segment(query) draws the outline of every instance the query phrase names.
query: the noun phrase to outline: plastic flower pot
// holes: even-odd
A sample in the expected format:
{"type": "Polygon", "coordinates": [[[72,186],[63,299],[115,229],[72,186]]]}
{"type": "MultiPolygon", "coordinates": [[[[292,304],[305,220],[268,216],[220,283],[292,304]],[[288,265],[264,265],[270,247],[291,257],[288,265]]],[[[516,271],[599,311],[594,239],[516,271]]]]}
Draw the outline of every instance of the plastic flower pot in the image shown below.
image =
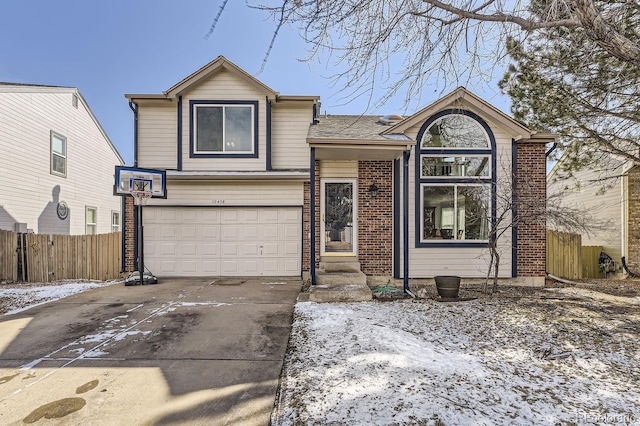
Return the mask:
{"type": "Polygon", "coordinates": [[[458,276],[436,276],[434,278],[439,296],[442,298],[458,298],[461,278],[458,276]]]}

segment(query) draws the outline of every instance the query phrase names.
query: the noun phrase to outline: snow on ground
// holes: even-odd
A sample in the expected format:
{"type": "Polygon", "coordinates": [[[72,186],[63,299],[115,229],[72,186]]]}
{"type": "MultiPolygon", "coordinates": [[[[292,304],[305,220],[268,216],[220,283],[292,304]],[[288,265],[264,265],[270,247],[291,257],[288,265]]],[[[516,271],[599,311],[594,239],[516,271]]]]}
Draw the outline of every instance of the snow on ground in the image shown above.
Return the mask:
{"type": "Polygon", "coordinates": [[[73,280],[66,280],[61,282],[45,283],[0,284],[0,314],[11,315],[42,304],[70,296],[77,293],[122,282],[122,280],[105,281],[73,280]]]}
{"type": "Polygon", "coordinates": [[[485,299],[444,304],[432,300],[327,304],[297,303],[280,393],[272,419],[274,425],[473,425],[640,424],[640,297],[617,298],[583,289],[553,289],[543,298],[485,299]]]}

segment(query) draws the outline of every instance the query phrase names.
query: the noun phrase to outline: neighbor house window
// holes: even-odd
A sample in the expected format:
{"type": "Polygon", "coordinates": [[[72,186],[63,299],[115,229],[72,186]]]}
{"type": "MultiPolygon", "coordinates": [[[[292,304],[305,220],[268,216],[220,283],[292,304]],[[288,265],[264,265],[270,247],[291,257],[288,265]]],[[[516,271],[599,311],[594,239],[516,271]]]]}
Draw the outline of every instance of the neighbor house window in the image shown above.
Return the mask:
{"type": "Polygon", "coordinates": [[[192,112],[192,154],[196,156],[219,156],[223,155],[236,156],[254,156],[257,152],[257,102],[218,103],[214,102],[198,103],[193,100],[191,104],[192,112]]]}
{"type": "Polygon", "coordinates": [[[112,211],[111,218],[111,231],[114,232],[119,232],[120,230],[120,213],[116,211],[112,211]]]}
{"type": "Polygon", "coordinates": [[[457,111],[445,111],[425,123],[420,134],[418,153],[416,160],[417,170],[417,193],[419,205],[418,245],[423,244],[458,242],[488,242],[492,210],[491,206],[494,159],[490,130],[472,113],[457,111]]]}
{"type": "Polygon", "coordinates": [[[97,233],[97,208],[93,207],[86,207],[85,217],[86,219],[86,234],[92,235],[97,233]]]}
{"type": "Polygon", "coordinates": [[[66,177],[67,165],[67,142],[66,138],[54,132],[50,132],[50,149],[51,153],[50,164],[50,173],[56,175],[66,177]]]}

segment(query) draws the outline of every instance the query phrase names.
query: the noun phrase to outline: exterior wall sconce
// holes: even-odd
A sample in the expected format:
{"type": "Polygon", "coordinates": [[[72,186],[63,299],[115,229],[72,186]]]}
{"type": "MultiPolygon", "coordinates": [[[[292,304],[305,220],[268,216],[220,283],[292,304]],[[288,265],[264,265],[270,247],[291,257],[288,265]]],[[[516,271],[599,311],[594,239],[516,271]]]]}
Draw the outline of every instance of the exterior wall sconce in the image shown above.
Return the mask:
{"type": "Polygon", "coordinates": [[[371,198],[375,198],[377,197],[380,190],[379,189],[376,185],[375,183],[374,183],[370,185],[369,190],[369,191],[371,198]]]}

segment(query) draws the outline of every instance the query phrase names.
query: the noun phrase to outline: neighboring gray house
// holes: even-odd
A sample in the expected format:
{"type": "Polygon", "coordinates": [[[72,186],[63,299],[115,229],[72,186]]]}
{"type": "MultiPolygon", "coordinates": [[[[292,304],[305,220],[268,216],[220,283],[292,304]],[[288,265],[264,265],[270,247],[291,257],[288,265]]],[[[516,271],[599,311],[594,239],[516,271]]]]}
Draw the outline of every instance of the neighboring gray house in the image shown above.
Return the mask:
{"type": "Polygon", "coordinates": [[[0,168],[0,229],[45,234],[92,234],[119,231],[121,224],[121,198],[113,195],[113,179],[115,165],[123,165],[123,160],[77,88],[9,83],[0,83],[0,146],[3,152],[0,168]]]}

